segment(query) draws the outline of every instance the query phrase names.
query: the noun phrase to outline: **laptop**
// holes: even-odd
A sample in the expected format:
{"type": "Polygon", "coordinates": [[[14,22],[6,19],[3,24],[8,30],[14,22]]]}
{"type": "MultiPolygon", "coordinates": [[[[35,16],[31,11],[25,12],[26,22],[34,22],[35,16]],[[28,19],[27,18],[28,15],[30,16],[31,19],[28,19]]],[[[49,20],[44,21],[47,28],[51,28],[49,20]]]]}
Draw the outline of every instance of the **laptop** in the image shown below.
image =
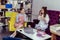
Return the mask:
{"type": "Polygon", "coordinates": [[[34,34],[33,29],[34,28],[25,27],[24,30],[24,32],[30,34],[34,34]]]}

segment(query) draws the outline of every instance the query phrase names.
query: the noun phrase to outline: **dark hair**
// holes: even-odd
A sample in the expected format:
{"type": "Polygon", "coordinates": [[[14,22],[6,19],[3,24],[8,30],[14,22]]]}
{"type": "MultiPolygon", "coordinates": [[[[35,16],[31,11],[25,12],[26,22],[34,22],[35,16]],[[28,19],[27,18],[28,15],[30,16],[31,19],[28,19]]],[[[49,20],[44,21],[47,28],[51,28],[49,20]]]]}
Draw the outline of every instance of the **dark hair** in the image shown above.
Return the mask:
{"type": "Polygon", "coordinates": [[[19,14],[22,10],[23,9],[25,8],[23,8],[21,8],[17,10],[19,14]]]}
{"type": "Polygon", "coordinates": [[[47,7],[42,7],[42,8],[44,11],[44,17],[46,17],[47,11],[47,7]]]}
{"type": "MultiPolygon", "coordinates": [[[[46,17],[47,11],[47,7],[42,7],[42,8],[44,11],[44,17],[46,17]]],[[[39,15],[41,11],[40,9],[39,13],[39,15]]],[[[42,13],[41,12],[41,14],[42,14],[42,13]]]]}
{"type": "Polygon", "coordinates": [[[13,8],[9,11],[13,11],[13,9],[16,13],[16,9],[13,8]]]}

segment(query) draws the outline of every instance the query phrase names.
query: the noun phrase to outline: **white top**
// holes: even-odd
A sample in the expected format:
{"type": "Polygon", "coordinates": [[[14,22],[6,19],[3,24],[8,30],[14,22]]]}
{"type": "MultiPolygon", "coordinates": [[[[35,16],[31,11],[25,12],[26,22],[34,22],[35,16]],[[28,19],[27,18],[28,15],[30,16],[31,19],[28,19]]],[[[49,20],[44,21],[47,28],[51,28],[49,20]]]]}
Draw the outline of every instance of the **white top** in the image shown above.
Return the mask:
{"type": "Polygon", "coordinates": [[[38,20],[40,20],[40,21],[36,26],[35,28],[39,29],[44,30],[48,27],[49,17],[47,13],[46,16],[43,20],[42,16],[43,17],[43,15],[41,16],[38,16],[38,20]]]}
{"type": "Polygon", "coordinates": [[[21,33],[30,38],[34,40],[45,40],[51,38],[51,36],[47,34],[43,37],[38,37],[37,35],[37,31],[38,30],[34,29],[33,28],[34,34],[31,34],[25,33],[23,29],[18,29],[17,31],[21,33]],[[21,30],[23,31],[20,31],[21,30]]]}
{"type": "Polygon", "coordinates": [[[26,14],[18,13],[20,14],[17,14],[16,18],[16,22],[18,22],[18,20],[19,16],[23,16],[24,17],[24,21],[27,22],[28,20],[26,14]]]}

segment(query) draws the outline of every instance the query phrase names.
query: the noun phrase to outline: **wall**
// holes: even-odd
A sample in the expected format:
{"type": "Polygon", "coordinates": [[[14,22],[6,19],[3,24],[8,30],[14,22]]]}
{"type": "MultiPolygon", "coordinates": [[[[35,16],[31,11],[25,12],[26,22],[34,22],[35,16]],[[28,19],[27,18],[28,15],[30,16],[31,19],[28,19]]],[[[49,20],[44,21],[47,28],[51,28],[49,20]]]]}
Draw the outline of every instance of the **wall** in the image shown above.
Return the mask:
{"type": "Polygon", "coordinates": [[[49,8],[47,9],[55,10],[59,11],[60,9],[60,0],[44,0],[44,4],[49,8]]]}
{"type": "Polygon", "coordinates": [[[32,18],[32,19],[36,19],[38,16],[39,10],[40,10],[42,6],[47,6],[47,9],[50,10],[55,10],[59,11],[60,9],[60,0],[33,0],[33,6],[32,11],[33,9],[32,15],[33,13],[32,18]]]}
{"type": "Polygon", "coordinates": [[[43,4],[41,0],[33,0],[32,12],[32,19],[36,19],[38,16],[39,10],[40,10],[42,6],[41,5],[43,4]]]}

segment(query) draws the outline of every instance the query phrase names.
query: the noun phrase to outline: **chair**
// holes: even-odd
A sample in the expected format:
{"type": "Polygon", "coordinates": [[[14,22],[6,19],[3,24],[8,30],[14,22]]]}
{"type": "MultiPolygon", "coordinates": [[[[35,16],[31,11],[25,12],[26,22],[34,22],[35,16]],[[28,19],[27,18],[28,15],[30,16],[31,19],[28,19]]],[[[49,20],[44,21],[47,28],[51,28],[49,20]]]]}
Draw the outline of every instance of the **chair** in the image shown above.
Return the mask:
{"type": "Polygon", "coordinates": [[[12,12],[12,16],[11,14],[10,19],[8,23],[9,23],[8,27],[9,25],[9,31],[15,31],[16,30],[14,26],[14,25],[16,18],[17,12],[12,12]]]}
{"type": "Polygon", "coordinates": [[[8,37],[3,37],[3,39],[1,40],[22,40],[20,38],[16,38],[8,37]]]}

